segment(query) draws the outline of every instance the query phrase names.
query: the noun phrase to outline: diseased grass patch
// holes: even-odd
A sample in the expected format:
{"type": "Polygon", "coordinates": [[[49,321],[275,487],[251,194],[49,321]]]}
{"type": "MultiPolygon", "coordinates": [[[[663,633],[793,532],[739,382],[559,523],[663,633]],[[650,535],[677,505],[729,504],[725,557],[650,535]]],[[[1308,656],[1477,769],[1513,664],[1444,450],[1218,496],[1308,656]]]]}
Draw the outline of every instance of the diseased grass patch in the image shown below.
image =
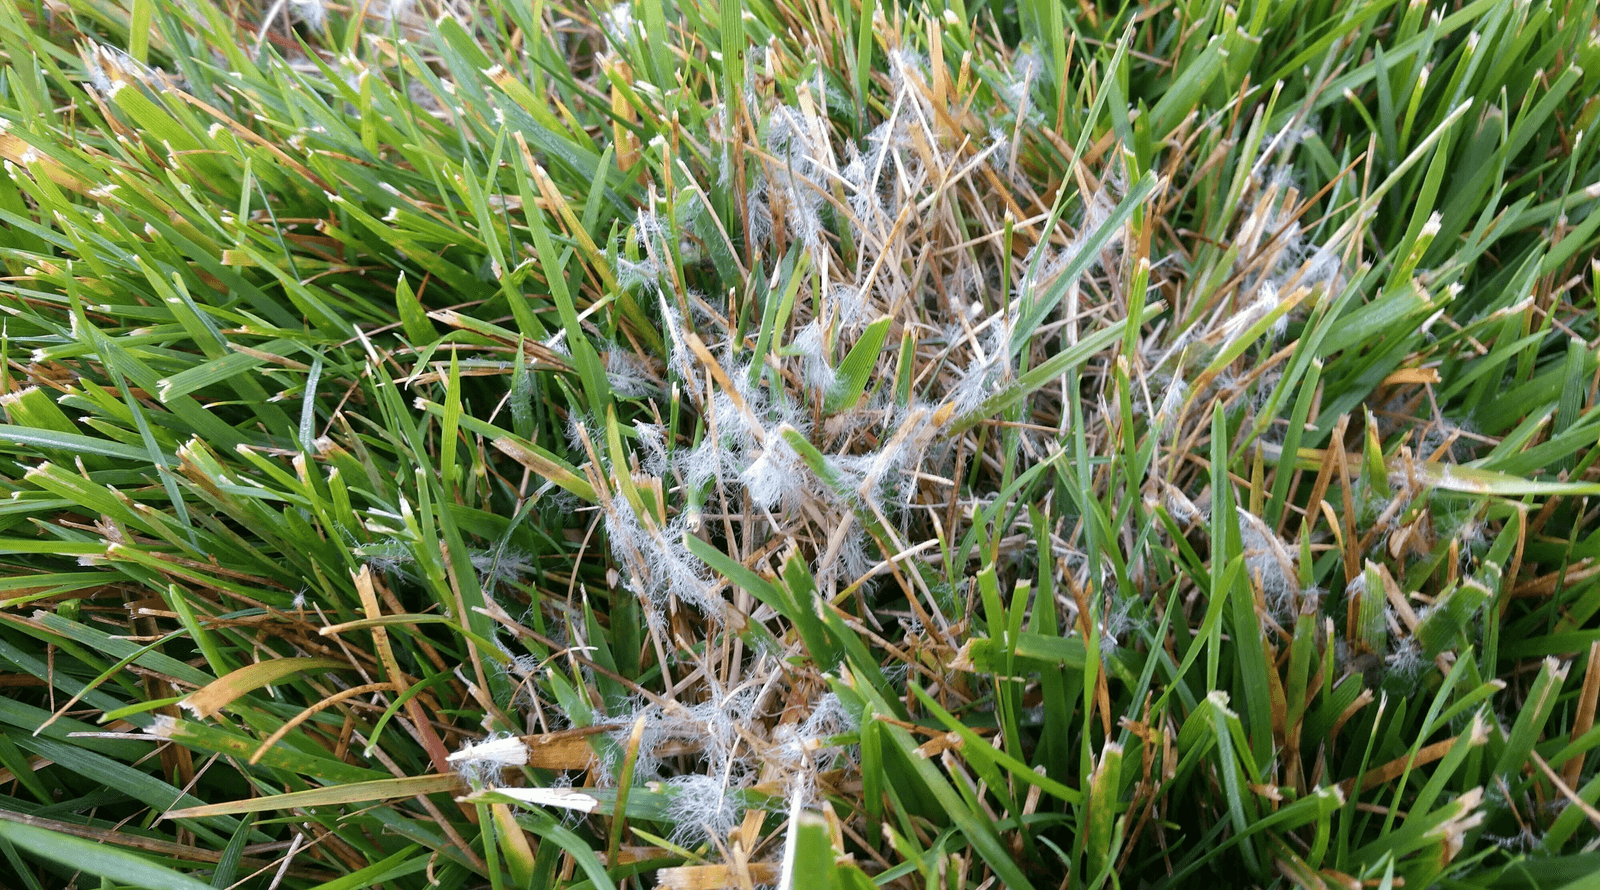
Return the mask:
{"type": "Polygon", "coordinates": [[[1600,24],[1583,4],[1204,4],[1112,12],[1029,3],[952,10],[827,3],[240,5],[68,1],[3,12],[0,340],[0,683],[0,852],[15,884],[173,887],[926,886],[1557,886],[1593,872],[1600,539],[1590,498],[1600,493],[1594,140],[1600,24]]]}

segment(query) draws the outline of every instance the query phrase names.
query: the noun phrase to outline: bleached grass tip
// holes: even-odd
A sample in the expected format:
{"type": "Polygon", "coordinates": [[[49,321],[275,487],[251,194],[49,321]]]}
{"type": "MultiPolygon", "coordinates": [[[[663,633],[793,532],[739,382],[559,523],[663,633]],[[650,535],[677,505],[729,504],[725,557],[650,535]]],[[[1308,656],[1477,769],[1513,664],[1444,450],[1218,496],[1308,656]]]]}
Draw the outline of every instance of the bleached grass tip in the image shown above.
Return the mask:
{"type": "Polygon", "coordinates": [[[521,739],[515,735],[489,736],[479,743],[468,743],[455,752],[447,756],[447,760],[465,780],[474,785],[496,784],[501,770],[516,766],[525,766],[528,762],[528,749],[521,739]]]}
{"type": "Polygon", "coordinates": [[[495,794],[511,798],[523,804],[561,809],[588,814],[596,812],[600,805],[599,799],[574,789],[554,787],[550,788],[498,788],[494,790],[495,794]]]}

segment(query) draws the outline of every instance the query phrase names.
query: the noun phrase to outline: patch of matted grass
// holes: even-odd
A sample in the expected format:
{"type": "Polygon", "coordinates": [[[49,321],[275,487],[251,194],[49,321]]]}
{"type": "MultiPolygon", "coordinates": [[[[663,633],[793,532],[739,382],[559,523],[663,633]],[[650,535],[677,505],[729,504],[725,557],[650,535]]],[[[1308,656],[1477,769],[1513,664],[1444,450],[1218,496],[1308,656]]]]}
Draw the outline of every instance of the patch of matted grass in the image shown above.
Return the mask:
{"type": "Polygon", "coordinates": [[[1111,11],[1037,3],[884,9],[872,2],[348,4],[54,0],[0,4],[0,263],[0,487],[0,859],[14,886],[190,887],[806,887],[1560,886],[1594,871],[1600,578],[1597,314],[1599,24],[1585,3],[1194,3],[1111,11]]]}

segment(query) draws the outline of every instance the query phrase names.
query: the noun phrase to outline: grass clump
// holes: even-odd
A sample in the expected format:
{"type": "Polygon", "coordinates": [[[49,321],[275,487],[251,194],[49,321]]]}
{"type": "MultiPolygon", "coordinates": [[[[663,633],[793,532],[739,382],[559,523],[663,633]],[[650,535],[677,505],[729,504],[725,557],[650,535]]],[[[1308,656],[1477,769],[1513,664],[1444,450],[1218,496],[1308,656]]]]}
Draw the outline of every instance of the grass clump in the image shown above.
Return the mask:
{"type": "Polygon", "coordinates": [[[874,3],[363,4],[67,1],[0,6],[0,263],[0,486],[0,781],[0,866],[15,887],[706,886],[1557,886],[1592,873],[1596,830],[1600,483],[1595,110],[1600,25],[1585,4],[1328,2],[1065,10],[1049,4],[880,7],[874,3]]]}

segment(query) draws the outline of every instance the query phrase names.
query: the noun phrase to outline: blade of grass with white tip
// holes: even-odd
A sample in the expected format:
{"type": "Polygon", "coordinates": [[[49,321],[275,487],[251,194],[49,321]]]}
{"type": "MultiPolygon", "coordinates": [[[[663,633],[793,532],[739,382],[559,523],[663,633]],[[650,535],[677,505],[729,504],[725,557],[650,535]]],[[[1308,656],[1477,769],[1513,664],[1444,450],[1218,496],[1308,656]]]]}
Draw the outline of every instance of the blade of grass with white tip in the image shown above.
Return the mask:
{"type": "MultiPolygon", "coordinates": [[[[198,365],[192,366],[179,373],[162,378],[158,383],[157,395],[164,400],[190,394],[203,388],[226,382],[256,369],[267,363],[267,359],[256,352],[247,353],[234,351],[198,365]]],[[[285,339],[277,339],[255,348],[260,352],[273,353],[292,348],[293,342],[285,339]]]]}
{"type": "Polygon", "coordinates": [[[0,407],[9,423],[19,428],[30,428],[42,431],[79,435],[78,428],[56,402],[35,385],[20,390],[4,392],[0,397],[0,407]]]}
{"type": "Polygon", "coordinates": [[[1122,837],[1117,829],[1121,795],[1120,778],[1123,755],[1123,747],[1115,742],[1106,741],[1090,778],[1087,799],[1087,828],[1083,833],[1087,883],[1090,888],[1100,888],[1110,879],[1122,837]]]}
{"type": "Polygon", "coordinates": [[[1420,468],[1420,474],[1425,483],[1436,488],[1464,493],[1516,498],[1528,496],[1600,496],[1600,482],[1567,482],[1530,480],[1487,469],[1426,461],[1420,468]]]}
{"type": "MultiPolygon", "coordinates": [[[[521,438],[501,428],[463,412],[458,418],[461,429],[488,438],[494,447],[565,490],[587,501],[595,502],[597,496],[592,485],[579,471],[536,443],[521,438]]],[[[446,409],[444,405],[425,399],[418,399],[417,407],[430,414],[443,417],[446,409]]]]}
{"type": "Polygon", "coordinates": [[[836,890],[840,886],[834,861],[835,853],[830,839],[826,821],[818,815],[804,810],[798,806],[799,798],[789,810],[789,826],[785,846],[779,886],[780,890],[836,890]]]}
{"type": "Polygon", "coordinates": [[[1560,693],[1570,667],[1547,656],[1525,699],[1526,704],[1517,713],[1516,719],[1502,743],[1493,732],[1490,737],[1490,752],[1497,755],[1485,781],[1493,781],[1493,776],[1508,776],[1530,762],[1528,754],[1543,736],[1545,724],[1554,713],[1560,693]]]}
{"type": "MultiPolygon", "coordinates": [[[[260,746],[260,740],[243,736],[229,729],[159,715],[145,731],[153,739],[166,739],[194,750],[246,760],[255,754],[260,746]]],[[[258,762],[260,766],[331,783],[355,783],[382,779],[383,773],[348,764],[320,755],[304,746],[296,747],[279,745],[265,750],[258,762]]]]}
{"type": "Polygon", "coordinates": [[[1220,772],[1228,811],[1234,831],[1241,836],[1241,845],[1246,864],[1252,871],[1260,870],[1260,862],[1253,838],[1248,837],[1249,828],[1258,820],[1253,786],[1259,779],[1250,761],[1250,750],[1236,743],[1243,735],[1238,715],[1228,708],[1225,700],[1218,699],[1211,712],[1212,724],[1218,749],[1216,769],[1220,772]]]}

